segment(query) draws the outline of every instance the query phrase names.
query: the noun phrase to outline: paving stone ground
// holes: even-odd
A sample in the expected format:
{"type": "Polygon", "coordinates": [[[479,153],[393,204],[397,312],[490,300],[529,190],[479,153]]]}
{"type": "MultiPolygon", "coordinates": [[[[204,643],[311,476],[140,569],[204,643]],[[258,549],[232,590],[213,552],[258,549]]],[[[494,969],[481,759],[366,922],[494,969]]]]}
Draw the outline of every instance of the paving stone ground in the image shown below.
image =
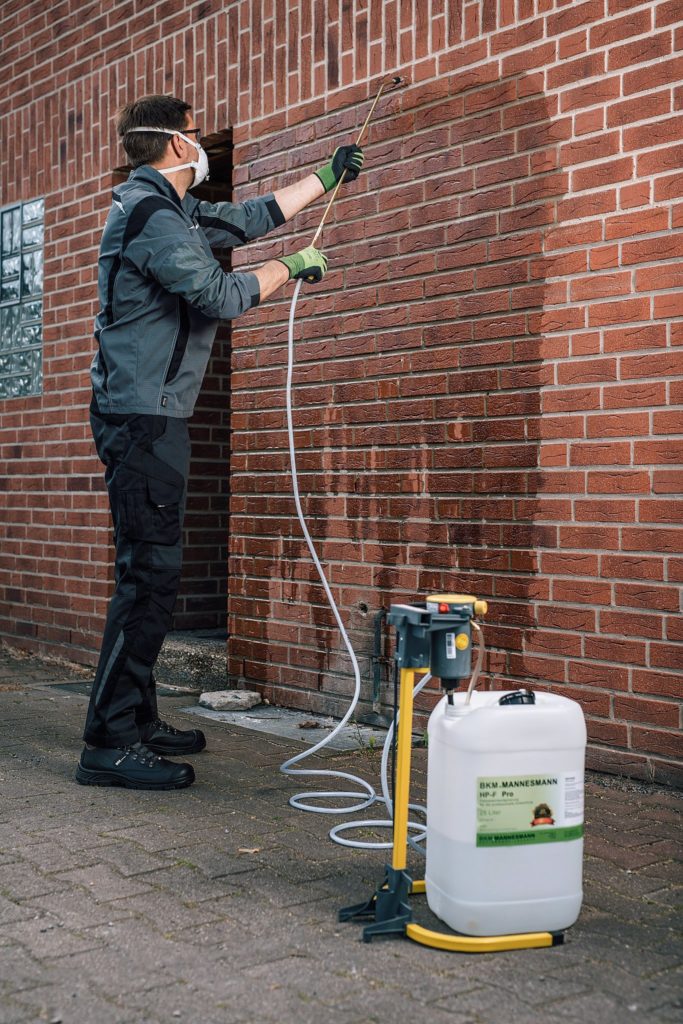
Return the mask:
{"type": "MultiPolygon", "coordinates": [[[[0,651],[0,1024],[50,1022],[68,1024],[314,1024],[362,1024],[418,1018],[430,1024],[624,1024],[630,1020],[658,1024],[678,1023],[683,1017],[682,953],[677,885],[680,881],[681,799],[677,792],[593,774],[588,780],[585,900],[581,916],[560,948],[474,956],[437,952],[400,939],[363,944],[357,926],[337,923],[337,909],[371,894],[383,871],[383,854],[339,848],[328,841],[329,818],[291,810],[292,782],[279,774],[277,765],[294,751],[290,742],[204,721],[210,748],[193,759],[199,781],[190,789],[159,794],[77,786],[74,777],[86,700],[63,686],[76,678],[71,670],[0,651]]],[[[324,763],[377,778],[378,751],[328,755],[324,763]]],[[[162,714],[182,726],[186,696],[163,698],[162,714]]],[[[424,788],[424,756],[416,751],[416,798],[424,788]]],[[[422,899],[414,901],[418,919],[434,927],[422,899]]]]}

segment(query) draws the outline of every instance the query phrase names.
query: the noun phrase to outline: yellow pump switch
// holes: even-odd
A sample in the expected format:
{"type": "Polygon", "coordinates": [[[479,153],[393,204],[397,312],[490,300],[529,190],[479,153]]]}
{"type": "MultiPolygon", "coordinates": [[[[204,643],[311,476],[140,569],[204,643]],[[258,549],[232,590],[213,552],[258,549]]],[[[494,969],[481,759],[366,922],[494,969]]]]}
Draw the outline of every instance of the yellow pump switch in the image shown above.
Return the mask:
{"type": "Polygon", "coordinates": [[[484,600],[476,600],[474,603],[474,612],[476,616],[485,616],[488,610],[488,603],[484,600]]]}

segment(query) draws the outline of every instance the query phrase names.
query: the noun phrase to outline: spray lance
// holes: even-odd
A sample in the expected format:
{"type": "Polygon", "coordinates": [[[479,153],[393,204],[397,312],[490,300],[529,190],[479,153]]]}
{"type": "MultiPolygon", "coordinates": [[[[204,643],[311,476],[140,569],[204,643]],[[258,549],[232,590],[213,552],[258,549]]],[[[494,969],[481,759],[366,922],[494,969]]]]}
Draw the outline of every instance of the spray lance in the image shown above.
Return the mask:
{"type": "MultiPolygon", "coordinates": [[[[370,109],[356,140],[356,145],[360,146],[382,94],[407,84],[409,80],[401,76],[394,76],[384,80],[380,85],[370,109]]],[[[326,206],[310,245],[315,247],[322,234],[323,228],[341,186],[345,180],[348,171],[344,168],[326,206]]],[[[320,277],[309,270],[303,270],[295,275],[295,279],[311,283],[318,283],[320,277]]],[[[292,308],[295,308],[298,297],[298,286],[292,299],[292,308]]]]}
{"type": "MultiPolygon", "coordinates": [[[[360,146],[378,103],[383,93],[397,88],[408,83],[408,79],[400,76],[394,76],[383,81],[380,86],[362,127],[356,140],[356,145],[360,146]]],[[[334,203],[340,188],[346,177],[346,169],[345,167],[327,204],[320,222],[310,245],[315,246],[322,233],[325,222],[334,203]]],[[[311,283],[316,281],[315,276],[304,276],[303,279],[311,283]]]]}

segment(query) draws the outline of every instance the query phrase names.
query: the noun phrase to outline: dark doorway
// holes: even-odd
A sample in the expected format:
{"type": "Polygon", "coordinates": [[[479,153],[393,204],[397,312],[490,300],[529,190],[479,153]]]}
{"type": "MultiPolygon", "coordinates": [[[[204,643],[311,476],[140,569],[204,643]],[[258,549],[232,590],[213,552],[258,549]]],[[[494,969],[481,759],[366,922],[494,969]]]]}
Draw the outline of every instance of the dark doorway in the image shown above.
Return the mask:
{"type": "MultiPolygon", "coordinates": [[[[229,508],[230,422],[230,372],[231,338],[230,324],[224,321],[219,327],[211,358],[190,426],[192,452],[186,517],[183,573],[173,621],[174,630],[227,630],[227,580],[229,508]]],[[[201,139],[208,156],[210,168],[209,180],[191,192],[196,198],[213,202],[230,201],[232,194],[232,132],[227,129],[201,139]]],[[[231,269],[229,252],[215,254],[227,272],[231,269]]]]}

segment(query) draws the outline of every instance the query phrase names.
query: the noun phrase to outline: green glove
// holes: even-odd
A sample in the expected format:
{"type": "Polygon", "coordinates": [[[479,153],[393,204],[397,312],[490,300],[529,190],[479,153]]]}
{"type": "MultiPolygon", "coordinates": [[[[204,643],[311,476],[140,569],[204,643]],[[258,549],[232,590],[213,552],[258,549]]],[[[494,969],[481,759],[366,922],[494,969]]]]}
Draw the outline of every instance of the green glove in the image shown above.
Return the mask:
{"type": "Polygon", "coordinates": [[[344,181],[352,181],[357,178],[363,164],[364,159],[363,150],[359,146],[353,145],[343,146],[336,149],[330,162],[315,172],[327,192],[331,190],[336,186],[344,171],[346,171],[344,181]]]}
{"type": "Polygon", "coordinates": [[[283,263],[288,269],[290,279],[302,279],[310,283],[316,283],[323,279],[328,266],[328,261],[324,254],[313,246],[309,246],[291,255],[279,258],[279,262],[283,263]]]}

